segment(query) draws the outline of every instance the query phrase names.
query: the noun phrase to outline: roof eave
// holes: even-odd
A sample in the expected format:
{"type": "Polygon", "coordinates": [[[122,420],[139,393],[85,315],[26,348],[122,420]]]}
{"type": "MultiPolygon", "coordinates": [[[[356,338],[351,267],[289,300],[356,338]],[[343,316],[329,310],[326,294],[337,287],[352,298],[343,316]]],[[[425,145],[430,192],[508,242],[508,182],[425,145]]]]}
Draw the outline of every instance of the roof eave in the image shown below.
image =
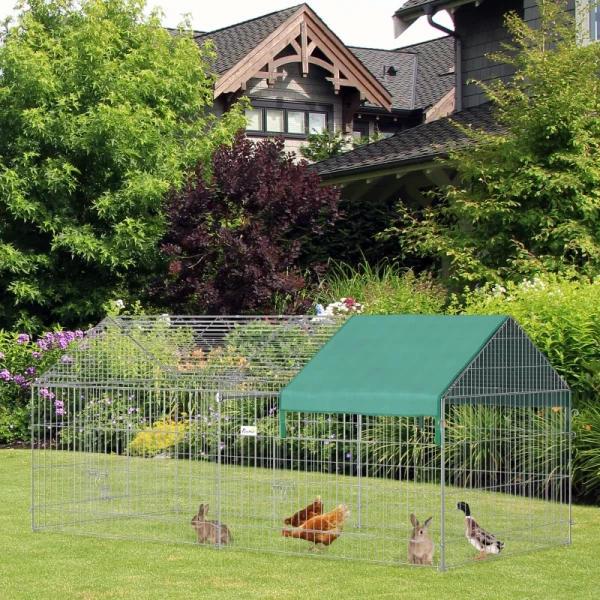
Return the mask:
{"type": "Polygon", "coordinates": [[[431,2],[418,6],[404,10],[401,8],[396,11],[393,16],[394,34],[395,38],[399,37],[402,33],[407,30],[413,22],[431,10],[435,13],[440,10],[448,10],[452,12],[455,8],[465,4],[475,3],[477,5],[481,4],[484,0],[431,0],[431,2]]]}

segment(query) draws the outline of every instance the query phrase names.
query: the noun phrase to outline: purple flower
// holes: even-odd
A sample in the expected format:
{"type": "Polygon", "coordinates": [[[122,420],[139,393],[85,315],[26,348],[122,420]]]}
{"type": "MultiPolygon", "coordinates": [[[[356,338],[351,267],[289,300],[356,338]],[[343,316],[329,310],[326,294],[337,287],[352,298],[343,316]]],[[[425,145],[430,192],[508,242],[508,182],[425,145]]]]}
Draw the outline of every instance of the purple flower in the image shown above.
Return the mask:
{"type": "Polygon", "coordinates": [[[74,359],[67,355],[62,355],[60,361],[64,363],[70,364],[74,363],[74,359]]]}
{"type": "Polygon", "coordinates": [[[58,408],[63,408],[64,406],[64,402],[59,400],[57,400],[54,402],[54,406],[58,408]]]}
{"type": "Polygon", "coordinates": [[[48,350],[49,348],[48,344],[46,340],[40,338],[40,339],[37,340],[37,345],[40,349],[44,350],[48,350]]]}
{"type": "Polygon", "coordinates": [[[41,353],[36,351],[31,354],[32,358],[38,359],[41,358],[41,353]]]}
{"type": "Polygon", "coordinates": [[[335,434],[331,434],[330,437],[331,439],[335,438],[335,434]]]}
{"type": "Polygon", "coordinates": [[[128,398],[129,400],[133,400],[135,398],[135,394],[131,394],[128,398]]]}
{"type": "Polygon", "coordinates": [[[36,369],[34,366],[30,366],[25,369],[24,374],[26,376],[34,376],[36,373],[36,369]]]}
{"type": "Polygon", "coordinates": [[[46,388],[43,388],[39,390],[39,395],[50,400],[55,398],[55,395],[46,388]]]}
{"type": "Polygon", "coordinates": [[[25,381],[25,377],[21,375],[16,375],[15,377],[14,375],[13,381],[19,385],[22,385],[25,381]]]}
{"type": "Polygon", "coordinates": [[[0,380],[9,381],[11,381],[12,378],[10,373],[7,369],[4,369],[0,370],[0,380]]]}
{"type": "Polygon", "coordinates": [[[66,412],[65,410],[61,408],[57,408],[56,410],[56,414],[58,415],[62,415],[66,414],[66,412]]]}
{"type": "Polygon", "coordinates": [[[16,342],[21,345],[27,343],[30,341],[30,338],[28,334],[23,333],[18,336],[16,342]]]}
{"type": "Polygon", "coordinates": [[[74,335],[75,339],[79,339],[83,338],[84,335],[82,331],[80,330],[76,330],[74,333],[74,335]]]}
{"type": "Polygon", "coordinates": [[[345,456],[346,456],[347,459],[351,458],[352,456],[351,452],[347,452],[345,456]]]}
{"type": "Polygon", "coordinates": [[[1,359],[5,358],[5,354],[1,352],[0,353],[0,359],[1,359]]]}

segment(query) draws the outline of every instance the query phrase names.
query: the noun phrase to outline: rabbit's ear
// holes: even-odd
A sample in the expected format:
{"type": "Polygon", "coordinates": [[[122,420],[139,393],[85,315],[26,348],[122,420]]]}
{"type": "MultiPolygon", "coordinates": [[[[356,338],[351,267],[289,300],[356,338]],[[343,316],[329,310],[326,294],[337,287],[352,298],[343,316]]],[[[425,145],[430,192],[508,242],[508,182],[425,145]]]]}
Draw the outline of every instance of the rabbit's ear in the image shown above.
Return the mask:
{"type": "Polygon", "coordinates": [[[433,517],[429,517],[423,524],[423,529],[425,529],[426,530],[430,525],[433,517]]]}
{"type": "Polygon", "coordinates": [[[414,527],[418,527],[419,525],[418,521],[414,515],[415,514],[411,514],[410,518],[411,522],[414,527]]]}
{"type": "Polygon", "coordinates": [[[201,516],[203,514],[204,506],[203,504],[200,504],[198,511],[198,515],[201,516]]]}
{"type": "Polygon", "coordinates": [[[204,507],[204,512],[205,516],[207,514],[209,510],[209,506],[211,505],[207,504],[204,507]]]}

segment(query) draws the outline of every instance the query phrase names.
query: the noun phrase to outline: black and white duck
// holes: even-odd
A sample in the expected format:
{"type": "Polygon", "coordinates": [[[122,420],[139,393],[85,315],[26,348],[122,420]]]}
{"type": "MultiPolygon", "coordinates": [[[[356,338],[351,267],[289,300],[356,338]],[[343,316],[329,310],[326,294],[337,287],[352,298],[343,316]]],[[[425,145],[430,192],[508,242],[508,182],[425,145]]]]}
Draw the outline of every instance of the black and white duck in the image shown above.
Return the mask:
{"type": "Polygon", "coordinates": [[[485,558],[489,554],[499,554],[504,547],[504,543],[500,541],[493,535],[489,533],[479,526],[472,516],[469,505],[464,502],[457,503],[457,510],[463,511],[465,515],[466,527],[466,536],[469,542],[480,552],[479,556],[473,558],[473,560],[477,560],[485,558]]]}

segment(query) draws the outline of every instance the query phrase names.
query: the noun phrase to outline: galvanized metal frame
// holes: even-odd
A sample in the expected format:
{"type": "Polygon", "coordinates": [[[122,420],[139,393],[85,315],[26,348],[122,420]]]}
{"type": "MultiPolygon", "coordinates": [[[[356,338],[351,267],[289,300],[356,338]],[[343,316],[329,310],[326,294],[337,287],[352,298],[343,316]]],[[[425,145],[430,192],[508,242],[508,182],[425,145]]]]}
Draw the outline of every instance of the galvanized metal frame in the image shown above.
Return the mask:
{"type": "Polygon", "coordinates": [[[442,569],[469,563],[477,553],[466,540],[464,515],[454,509],[459,501],[469,502],[476,520],[506,544],[500,557],[571,542],[571,400],[569,388],[514,321],[507,320],[440,399],[440,421],[427,417],[377,417],[364,414],[287,413],[287,439],[279,438],[278,393],[344,322],[342,317],[112,317],[103,321],[32,387],[32,432],[42,441],[32,445],[32,528],[185,543],[198,543],[191,521],[201,503],[210,504],[209,518],[228,525],[234,537],[230,547],[397,564],[409,562],[407,547],[412,534],[411,513],[421,521],[434,517],[429,532],[436,546],[432,566],[442,569]],[[324,513],[346,504],[351,512],[336,540],[324,549],[316,549],[296,531],[297,537],[283,537],[284,520],[320,496],[324,513]]]}

